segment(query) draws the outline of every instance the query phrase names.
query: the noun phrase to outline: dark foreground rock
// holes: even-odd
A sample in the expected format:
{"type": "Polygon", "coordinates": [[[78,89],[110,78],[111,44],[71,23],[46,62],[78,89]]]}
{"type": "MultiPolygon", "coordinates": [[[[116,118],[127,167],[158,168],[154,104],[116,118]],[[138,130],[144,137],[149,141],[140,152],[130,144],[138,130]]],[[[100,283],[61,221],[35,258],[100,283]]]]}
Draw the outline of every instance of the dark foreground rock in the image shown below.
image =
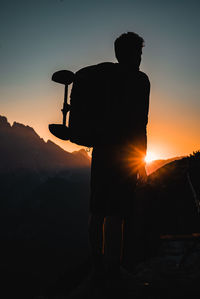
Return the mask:
{"type": "Polygon", "coordinates": [[[159,299],[166,298],[200,298],[200,239],[192,240],[166,240],[162,241],[158,256],[145,261],[141,263],[137,266],[132,274],[128,274],[127,272],[122,270],[122,281],[116,281],[111,285],[107,282],[103,281],[99,282],[98,286],[94,285],[92,277],[92,273],[82,281],[82,283],[66,297],[71,299],[88,298],[110,298],[119,296],[122,298],[155,298],[159,299]]]}

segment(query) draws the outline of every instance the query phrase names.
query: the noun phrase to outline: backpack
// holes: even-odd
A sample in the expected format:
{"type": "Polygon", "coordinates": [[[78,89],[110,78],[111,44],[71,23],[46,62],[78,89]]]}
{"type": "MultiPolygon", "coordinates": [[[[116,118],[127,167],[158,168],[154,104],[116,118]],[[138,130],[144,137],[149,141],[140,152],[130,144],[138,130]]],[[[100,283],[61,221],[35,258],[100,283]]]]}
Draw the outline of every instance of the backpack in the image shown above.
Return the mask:
{"type": "Polygon", "coordinates": [[[107,116],[109,109],[109,100],[110,96],[109,91],[109,77],[111,79],[114,68],[115,63],[106,62],[81,69],[75,73],[70,99],[70,110],[69,119],[70,141],[79,145],[91,147],[98,143],[102,140],[107,125],[106,122],[107,116]]]}

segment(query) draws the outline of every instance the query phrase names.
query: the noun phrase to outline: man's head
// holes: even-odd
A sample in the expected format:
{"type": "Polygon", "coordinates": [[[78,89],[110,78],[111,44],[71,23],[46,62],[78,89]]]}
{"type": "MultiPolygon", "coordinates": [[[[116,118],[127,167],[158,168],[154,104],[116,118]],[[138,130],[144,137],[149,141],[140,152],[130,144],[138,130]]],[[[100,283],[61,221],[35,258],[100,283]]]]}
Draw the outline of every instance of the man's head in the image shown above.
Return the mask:
{"type": "Polygon", "coordinates": [[[115,55],[119,63],[132,65],[136,67],[139,67],[141,61],[142,49],[144,45],[144,41],[142,37],[141,37],[137,34],[133,32],[128,32],[123,34],[116,39],[114,44],[115,50],[115,55]]]}

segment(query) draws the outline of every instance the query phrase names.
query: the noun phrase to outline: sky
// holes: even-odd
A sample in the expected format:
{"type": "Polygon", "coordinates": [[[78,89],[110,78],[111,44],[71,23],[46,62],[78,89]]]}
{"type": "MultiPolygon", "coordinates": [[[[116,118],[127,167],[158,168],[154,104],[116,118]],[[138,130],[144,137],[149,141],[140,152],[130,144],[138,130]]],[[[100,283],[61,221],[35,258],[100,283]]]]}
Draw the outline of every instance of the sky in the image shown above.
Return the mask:
{"type": "Polygon", "coordinates": [[[77,150],[81,148],[67,141],[61,141],[53,136],[48,130],[48,123],[62,123],[62,114],[60,110],[62,108],[64,87],[50,80],[54,72],[61,69],[76,71],[85,66],[107,61],[116,62],[113,49],[114,40],[121,34],[128,31],[134,31],[143,37],[145,41],[140,69],[148,75],[151,83],[151,88],[148,130],[148,153],[154,153],[156,158],[167,158],[189,154],[200,149],[200,90],[199,86],[200,70],[200,62],[199,58],[200,48],[200,2],[196,0],[173,0],[164,1],[148,0],[103,0],[99,1],[79,0],[16,0],[7,1],[0,0],[0,115],[6,116],[11,124],[15,121],[31,126],[45,141],[50,139],[68,151],[77,150]]]}

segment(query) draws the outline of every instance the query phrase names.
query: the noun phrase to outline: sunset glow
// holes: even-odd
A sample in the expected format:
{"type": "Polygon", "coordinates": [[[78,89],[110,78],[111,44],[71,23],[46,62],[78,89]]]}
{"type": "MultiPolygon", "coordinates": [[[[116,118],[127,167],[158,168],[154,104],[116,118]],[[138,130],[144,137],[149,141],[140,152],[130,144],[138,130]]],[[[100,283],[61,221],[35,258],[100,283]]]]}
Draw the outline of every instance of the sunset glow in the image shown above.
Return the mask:
{"type": "MultiPolygon", "coordinates": [[[[1,17],[1,49],[0,62],[2,71],[0,79],[0,114],[6,117],[11,124],[15,121],[34,128],[37,134],[46,141],[49,139],[67,151],[72,152],[82,148],[74,143],[57,139],[47,130],[50,123],[62,124],[62,108],[64,96],[64,86],[51,81],[52,74],[57,71],[63,69],[75,72],[84,67],[107,61],[117,63],[113,46],[114,40],[121,34],[128,31],[134,31],[145,39],[140,70],[148,75],[151,84],[149,112],[147,130],[147,146],[148,152],[145,162],[149,163],[154,160],[188,155],[200,149],[200,122],[199,113],[200,109],[199,68],[200,36],[198,30],[200,26],[200,1],[180,1],[166,1],[132,1],[128,0],[120,1],[78,1],[78,10],[76,1],[4,1],[0,11],[1,17]],[[141,20],[141,15],[145,17],[141,20]]],[[[107,106],[106,97],[102,99],[102,109],[107,106]]],[[[133,153],[128,148],[129,156],[132,164],[133,153]]],[[[106,84],[102,82],[102,88],[106,90],[106,84]]],[[[122,116],[118,115],[116,119],[120,121],[122,116]]],[[[125,102],[122,95],[121,102],[125,102]]],[[[70,97],[70,86],[68,96],[70,97]]]]}

